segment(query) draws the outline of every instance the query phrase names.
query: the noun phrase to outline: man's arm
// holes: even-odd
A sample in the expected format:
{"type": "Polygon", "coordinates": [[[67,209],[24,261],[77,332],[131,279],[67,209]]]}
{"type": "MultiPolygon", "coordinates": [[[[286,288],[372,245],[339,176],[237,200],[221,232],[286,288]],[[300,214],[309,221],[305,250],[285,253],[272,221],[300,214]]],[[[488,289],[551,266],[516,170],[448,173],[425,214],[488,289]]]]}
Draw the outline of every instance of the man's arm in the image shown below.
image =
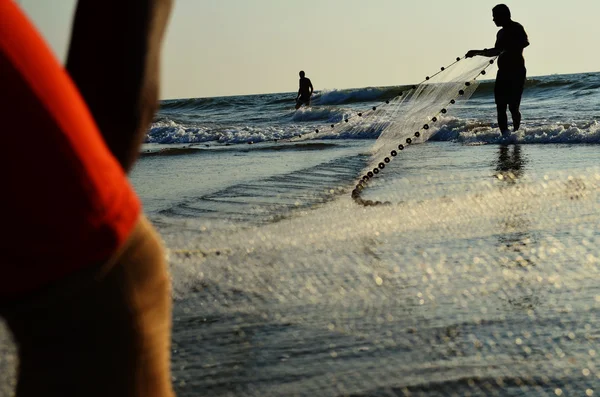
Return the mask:
{"type": "Polygon", "coordinates": [[[110,150],[126,171],[130,169],[137,158],[146,131],[152,120],[158,104],[159,92],[159,68],[161,44],[173,0],[79,0],[76,10],[66,68],[83,96],[110,150]]]}
{"type": "Polygon", "coordinates": [[[500,55],[503,51],[505,47],[504,39],[505,35],[504,28],[497,32],[494,48],[479,50],[472,50],[468,51],[465,57],[470,58],[474,56],[481,56],[492,57],[500,55]]]}
{"type": "Polygon", "coordinates": [[[495,48],[490,48],[492,49],[476,50],[469,50],[465,56],[466,58],[470,58],[474,56],[481,56],[492,57],[500,55],[502,51],[502,50],[495,48]]]}
{"type": "Polygon", "coordinates": [[[523,49],[529,46],[530,45],[527,33],[526,32],[522,26],[521,24],[521,37],[522,41],[521,44],[523,49]]]}
{"type": "Polygon", "coordinates": [[[313,92],[313,86],[311,80],[310,82],[310,78],[309,80],[310,96],[312,96],[313,92]]]}

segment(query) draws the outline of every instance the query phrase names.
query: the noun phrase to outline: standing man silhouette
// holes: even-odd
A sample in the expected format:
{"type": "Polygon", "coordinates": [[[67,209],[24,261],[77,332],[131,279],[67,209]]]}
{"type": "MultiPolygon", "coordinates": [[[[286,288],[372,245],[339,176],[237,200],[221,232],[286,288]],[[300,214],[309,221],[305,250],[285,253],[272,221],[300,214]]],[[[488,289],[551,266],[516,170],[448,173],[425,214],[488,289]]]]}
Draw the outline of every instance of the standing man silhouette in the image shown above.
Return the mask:
{"type": "Polygon", "coordinates": [[[304,103],[306,106],[310,106],[310,99],[312,95],[313,91],[313,87],[311,82],[309,78],[305,77],[305,72],[300,70],[299,74],[300,78],[299,83],[299,89],[296,101],[295,109],[299,109],[304,103]]]}
{"type": "Polygon", "coordinates": [[[526,76],[525,62],[523,56],[523,49],[529,46],[528,37],[522,25],[512,20],[509,8],[503,4],[498,4],[492,10],[493,20],[497,26],[502,27],[498,33],[494,48],[481,50],[471,50],[467,52],[466,57],[481,56],[493,57],[498,55],[498,71],[494,91],[498,117],[498,124],[503,137],[507,137],[511,134],[508,129],[507,106],[511,113],[514,131],[519,130],[521,119],[520,104],[526,76]]]}

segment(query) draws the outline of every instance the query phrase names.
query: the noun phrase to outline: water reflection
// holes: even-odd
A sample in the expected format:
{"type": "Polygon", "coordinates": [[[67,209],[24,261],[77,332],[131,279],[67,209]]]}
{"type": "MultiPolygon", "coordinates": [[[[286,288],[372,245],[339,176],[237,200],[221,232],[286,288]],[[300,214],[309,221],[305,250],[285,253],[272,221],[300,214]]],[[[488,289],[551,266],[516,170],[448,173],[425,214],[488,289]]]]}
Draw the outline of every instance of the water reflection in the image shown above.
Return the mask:
{"type": "MultiPolygon", "coordinates": [[[[530,251],[531,240],[530,229],[530,222],[526,215],[529,211],[525,203],[524,206],[518,206],[518,208],[509,208],[501,217],[498,239],[500,243],[499,248],[504,255],[508,257],[501,264],[506,267],[522,267],[535,264],[528,257],[527,252],[530,251]]],[[[498,157],[495,165],[496,177],[505,183],[498,184],[500,189],[505,190],[507,195],[515,194],[515,190],[519,189],[517,182],[523,175],[526,162],[522,154],[520,145],[501,145],[498,150],[498,157]]]]}
{"type": "MultiPolygon", "coordinates": [[[[532,309],[538,305],[540,301],[538,288],[530,283],[527,273],[532,267],[536,266],[535,249],[537,244],[532,229],[529,204],[524,201],[514,206],[504,206],[500,215],[499,230],[497,234],[500,266],[513,271],[505,278],[509,283],[504,289],[505,299],[513,309],[532,309]]],[[[524,176],[527,162],[520,145],[501,145],[498,150],[495,166],[496,176],[501,182],[498,186],[507,195],[516,195],[520,189],[519,180],[524,176]]]]}
{"type": "Polygon", "coordinates": [[[523,168],[526,162],[521,153],[521,146],[517,144],[513,145],[500,145],[498,152],[498,160],[496,166],[496,175],[498,179],[505,180],[510,183],[515,183],[522,175],[524,171],[523,168]]]}

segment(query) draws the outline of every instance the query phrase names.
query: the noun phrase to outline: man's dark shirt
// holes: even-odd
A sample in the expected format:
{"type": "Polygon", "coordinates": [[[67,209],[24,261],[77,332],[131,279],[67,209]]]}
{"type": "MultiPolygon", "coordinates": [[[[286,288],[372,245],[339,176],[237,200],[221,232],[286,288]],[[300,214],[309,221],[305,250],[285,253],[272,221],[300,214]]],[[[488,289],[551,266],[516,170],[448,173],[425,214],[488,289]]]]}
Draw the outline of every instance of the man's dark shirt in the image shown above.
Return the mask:
{"type": "Polygon", "coordinates": [[[304,77],[299,79],[299,86],[300,96],[303,98],[310,98],[310,90],[311,82],[309,78],[304,77]]]}
{"type": "Polygon", "coordinates": [[[495,44],[495,48],[504,51],[500,56],[498,60],[498,65],[499,71],[521,71],[525,69],[525,64],[523,56],[523,49],[529,45],[528,38],[526,33],[522,25],[511,20],[507,25],[502,28],[497,34],[497,39],[495,44]]]}

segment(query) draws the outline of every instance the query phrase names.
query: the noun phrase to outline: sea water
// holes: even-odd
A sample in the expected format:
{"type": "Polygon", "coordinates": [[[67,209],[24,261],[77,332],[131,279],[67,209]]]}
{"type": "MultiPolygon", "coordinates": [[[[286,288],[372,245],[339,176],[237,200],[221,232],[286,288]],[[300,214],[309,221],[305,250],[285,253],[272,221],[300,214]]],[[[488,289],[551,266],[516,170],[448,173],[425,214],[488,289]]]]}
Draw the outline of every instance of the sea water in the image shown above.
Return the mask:
{"type": "MultiPolygon", "coordinates": [[[[499,144],[492,82],[483,82],[470,100],[444,117],[429,141],[408,147],[361,193],[361,198],[379,205],[363,206],[350,195],[370,159],[371,150],[380,132],[366,122],[341,134],[326,127],[398,95],[406,86],[317,91],[310,107],[294,111],[294,93],[163,101],[130,179],[143,201],[145,211],[165,240],[172,275],[174,305],[172,363],[173,380],[178,396],[219,395],[253,396],[522,395],[597,395],[600,391],[599,311],[600,307],[599,161],[600,73],[529,77],[522,101],[523,124],[510,145],[499,144]]],[[[0,334],[2,392],[6,394],[14,381],[15,352],[4,329],[0,334]]]]}

